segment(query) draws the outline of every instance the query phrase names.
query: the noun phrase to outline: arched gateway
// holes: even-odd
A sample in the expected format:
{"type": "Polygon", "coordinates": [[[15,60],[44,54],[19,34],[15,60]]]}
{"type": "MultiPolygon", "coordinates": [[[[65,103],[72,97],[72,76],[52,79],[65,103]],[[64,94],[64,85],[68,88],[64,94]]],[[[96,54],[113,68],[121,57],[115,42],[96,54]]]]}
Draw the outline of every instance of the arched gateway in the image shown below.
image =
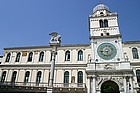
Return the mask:
{"type": "Polygon", "coordinates": [[[120,93],[119,88],[119,86],[117,85],[118,84],[113,81],[109,80],[110,81],[106,81],[102,84],[101,89],[101,93],[120,93]]]}

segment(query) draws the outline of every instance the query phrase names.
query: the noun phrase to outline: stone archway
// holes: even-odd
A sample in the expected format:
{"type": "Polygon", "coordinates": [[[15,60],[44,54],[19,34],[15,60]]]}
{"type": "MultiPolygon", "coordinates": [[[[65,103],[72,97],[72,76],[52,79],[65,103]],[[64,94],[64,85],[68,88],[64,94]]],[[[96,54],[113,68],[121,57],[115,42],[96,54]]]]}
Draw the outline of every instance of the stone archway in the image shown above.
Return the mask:
{"type": "Polygon", "coordinates": [[[110,81],[105,81],[101,86],[101,93],[120,93],[118,84],[116,82],[109,80],[110,81]]]}

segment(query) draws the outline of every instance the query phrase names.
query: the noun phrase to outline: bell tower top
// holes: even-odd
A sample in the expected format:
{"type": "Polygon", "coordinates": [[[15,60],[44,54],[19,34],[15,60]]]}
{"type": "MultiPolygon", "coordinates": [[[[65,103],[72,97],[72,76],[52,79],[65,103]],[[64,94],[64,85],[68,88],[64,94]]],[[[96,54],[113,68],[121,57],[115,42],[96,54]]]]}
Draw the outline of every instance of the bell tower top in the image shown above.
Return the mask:
{"type": "Polygon", "coordinates": [[[116,13],[112,13],[107,6],[103,4],[100,4],[98,5],[94,8],[93,9],[92,15],[89,16],[89,25],[90,37],[94,38],[98,37],[96,38],[103,37],[101,38],[115,36],[121,36],[119,31],[118,20],[118,14],[116,13]]]}
{"type": "Polygon", "coordinates": [[[109,8],[105,5],[104,4],[100,4],[96,6],[93,10],[93,14],[94,16],[107,15],[107,13],[111,13],[110,12],[109,8]]]}

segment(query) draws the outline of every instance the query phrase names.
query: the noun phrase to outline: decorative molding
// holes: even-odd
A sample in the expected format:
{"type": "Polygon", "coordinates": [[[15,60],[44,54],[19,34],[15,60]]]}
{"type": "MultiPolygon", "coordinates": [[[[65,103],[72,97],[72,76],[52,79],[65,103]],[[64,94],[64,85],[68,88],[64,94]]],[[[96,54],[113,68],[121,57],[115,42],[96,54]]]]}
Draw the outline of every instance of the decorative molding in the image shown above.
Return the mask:
{"type": "MultiPolygon", "coordinates": [[[[6,68],[9,68],[11,69],[12,67],[15,68],[30,68],[28,67],[34,68],[38,67],[39,68],[50,68],[51,64],[34,64],[30,63],[32,64],[17,64],[19,65],[14,64],[10,64],[6,65],[7,64],[3,65],[0,65],[1,68],[2,66],[2,70],[4,68],[8,69],[6,68]]],[[[80,69],[78,68],[82,69],[80,68],[86,68],[87,66],[87,64],[80,64],[82,63],[78,64],[80,63],[76,64],[70,64],[66,63],[65,65],[63,64],[55,64],[55,67],[58,68],[63,68],[63,67],[72,69],[75,68],[80,69]]]]}
{"type": "Polygon", "coordinates": [[[27,51],[23,51],[22,54],[22,56],[27,56],[27,51]]]}
{"type": "Polygon", "coordinates": [[[115,70],[116,69],[114,65],[109,64],[105,64],[104,67],[105,70],[115,70]]]}
{"type": "Polygon", "coordinates": [[[107,28],[101,28],[93,29],[94,32],[103,31],[104,31],[117,30],[118,27],[111,27],[107,28]]]}

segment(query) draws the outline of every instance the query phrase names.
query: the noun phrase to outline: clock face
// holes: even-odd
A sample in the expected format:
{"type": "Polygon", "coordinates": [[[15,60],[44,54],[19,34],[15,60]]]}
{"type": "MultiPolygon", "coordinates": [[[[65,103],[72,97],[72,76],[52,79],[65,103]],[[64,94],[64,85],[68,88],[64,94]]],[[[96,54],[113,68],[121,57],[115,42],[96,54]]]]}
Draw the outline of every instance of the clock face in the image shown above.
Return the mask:
{"type": "Polygon", "coordinates": [[[100,45],[97,50],[98,55],[103,59],[107,60],[111,60],[112,59],[116,56],[117,52],[117,50],[115,46],[113,44],[109,43],[104,43],[100,45]]]}

